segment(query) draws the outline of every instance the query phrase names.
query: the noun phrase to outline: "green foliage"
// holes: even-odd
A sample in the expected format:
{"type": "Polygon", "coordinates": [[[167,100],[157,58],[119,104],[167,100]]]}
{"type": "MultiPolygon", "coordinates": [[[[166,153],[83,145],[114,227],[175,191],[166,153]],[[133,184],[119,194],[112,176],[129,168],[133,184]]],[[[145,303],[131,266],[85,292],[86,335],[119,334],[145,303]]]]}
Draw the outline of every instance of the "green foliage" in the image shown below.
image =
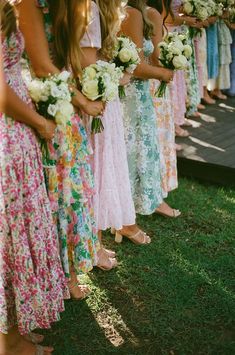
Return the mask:
{"type": "Polygon", "coordinates": [[[52,330],[47,332],[46,342],[55,347],[54,355],[97,355],[116,354],[131,355],[154,354],[173,355],[203,354],[230,355],[235,354],[235,340],[234,336],[235,310],[234,280],[235,268],[234,258],[235,248],[234,242],[235,228],[235,191],[201,184],[192,180],[181,179],[179,190],[171,193],[168,202],[182,211],[182,217],[175,219],[165,219],[157,215],[138,217],[138,223],[152,238],[152,243],[148,246],[136,246],[126,240],[120,245],[114,245],[112,236],[107,232],[104,239],[107,245],[116,250],[120,267],[110,272],[95,270],[90,276],[89,282],[92,288],[92,294],[85,302],[66,301],[66,310],[62,315],[62,320],[53,326],[52,330]]]}

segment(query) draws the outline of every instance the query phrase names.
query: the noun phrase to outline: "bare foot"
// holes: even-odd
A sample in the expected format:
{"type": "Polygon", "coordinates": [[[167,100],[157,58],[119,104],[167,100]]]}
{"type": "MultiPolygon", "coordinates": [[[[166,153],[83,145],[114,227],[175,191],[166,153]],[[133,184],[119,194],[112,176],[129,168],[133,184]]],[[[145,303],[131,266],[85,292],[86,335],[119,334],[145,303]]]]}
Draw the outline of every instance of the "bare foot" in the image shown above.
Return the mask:
{"type": "Polygon", "coordinates": [[[211,92],[212,97],[222,100],[226,100],[227,98],[227,96],[222,93],[221,90],[217,89],[213,90],[212,94],[211,92]]]}
{"type": "Polygon", "coordinates": [[[78,282],[70,281],[69,280],[68,285],[70,293],[72,299],[77,300],[82,300],[87,297],[90,293],[91,292],[89,287],[86,285],[80,285],[78,282]]]}

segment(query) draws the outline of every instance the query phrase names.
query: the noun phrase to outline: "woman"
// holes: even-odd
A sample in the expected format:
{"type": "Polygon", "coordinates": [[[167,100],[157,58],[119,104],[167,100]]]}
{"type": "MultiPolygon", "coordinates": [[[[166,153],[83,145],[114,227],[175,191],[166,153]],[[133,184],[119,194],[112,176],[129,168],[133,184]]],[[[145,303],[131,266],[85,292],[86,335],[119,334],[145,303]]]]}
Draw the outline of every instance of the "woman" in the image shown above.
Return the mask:
{"type": "MultiPolygon", "coordinates": [[[[157,133],[159,142],[160,152],[161,173],[163,196],[165,199],[169,192],[177,188],[178,185],[177,172],[175,141],[175,135],[173,111],[168,89],[167,90],[166,97],[158,98],[155,94],[159,86],[159,81],[155,80],[151,80],[151,86],[157,119],[157,133]]],[[[156,66],[160,66],[159,59],[159,50],[158,45],[162,40],[162,36],[164,29],[164,19],[163,21],[161,15],[157,10],[159,7],[156,0],[149,0],[148,5],[152,6],[147,9],[147,15],[154,27],[154,35],[152,36],[152,40],[154,47],[154,51],[151,57],[151,63],[156,66]]],[[[164,211],[164,215],[168,217],[176,217],[180,215],[180,211],[175,210],[168,211],[164,211]]],[[[164,1],[162,5],[165,10],[167,16],[171,8],[169,7],[167,1],[164,1]]]]}
{"type": "Polygon", "coordinates": [[[157,138],[156,114],[150,92],[150,83],[149,79],[156,79],[168,82],[173,78],[173,74],[171,70],[156,67],[149,64],[150,58],[153,51],[153,45],[151,39],[153,32],[153,27],[146,15],[146,2],[142,0],[128,1],[128,5],[126,9],[127,15],[122,24],[121,30],[123,34],[129,36],[138,47],[143,50],[140,52],[141,62],[137,67],[134,73],[134,78],[127,87],[126,92],[126,97],[123,101],[124,118],[124,128],[132,192],[137,214],[149,215],[157,211],[163,201],[163,195],[161,182],[159,150],[159,144],[157,138]]]}
{"type": "Polygon", "coordinates": [[[53,225],[49,202],[45,188],[40,148],[37,136],[39,135],[45,139],[51,139],[55,131],[55,124],[48,121],[33,111],[31,101],[21,75],[20,59],[24,49],[23,37],[17,28],[14,10],[6,1],[1,1],[0,8],[0,15],[2,19],[2,40],[4,75],[8,85],[5,84],[6,95],[0,120],[0,267],[0,354],[7,354],[49,354],[53,349],[36,346],[26,340],[22,335],[28,334],[36,328],[49,328],[51,324],[59,319],[59,313],[64,310],[63,298],[68,296],[58,251],[57,236],[53,225]]]}
{"type": "Polygon", "coordinates": [[[206,28],[207,42],[207,58],[208,76],[208,80],[207,89],[212,92],[215,87],[216,81],[218,77],[219,73],[219,58],[218,37],[218,25],[217,18],[218,17],[214,16],[209,19],[209,21],[210,25],[206,28]]]}
{"type": "Polygon", "coordinates": [[[232,63],[230,65],[230,88],[226,92],[227,95],[233,97],[235,96],[235,24],[232,24],[228,23],[229,26],[231,31],[231,35],[233,40],[231,46],[232,63]]]}
{"type": "MultiPolygon", "coordinates": [[[[86,132],[80,117],[76,114],[72,119],[66,135],[56,132],[54,139],[48,146],[53,161],[45,162],[47,166],[45,170],[48,188],[55,224],[57,225],[60,242],[62,262],[65,274],[69,281],[70,292],[73,298],[78,299],[84,298],[89,292],[89,288],[77,284],[77,275],[91,270],[94,265],[100,265],[98,260],[99,254],[99,243],[93,213],[93,205],[92,200],[94,191],[93,184],[93,177],[90,162],[92,152],[88,142],[86,132]],[[70,150],[65,154],[61,154],[60,148],[65,139],[70,144],[70,150]]],[[[59,73],[62,68],[71,68],[75,75],[80,69],[80,48],[78,44],[86,28],[88,12],[86,0],[80,1],[74,0],[68,1],[64,0],[54,1],[39,0],[37,5],[34,0],[23,1],[19,6],[20,16],[20,26],[24,35],[27,53],[34,72],[38,77],[44,77],[53,74],[59,73]],[[27,21],[29,12],[31,21],[27,21]]],[[[73,102],[75,107],[95,116],[103,110],[102,102],[92,102],[88,100],[79,92],[73,88],[73,102]]]]}
{"type": "MultiPolygon", "coordinates": [[[[99,230],[100,242],[102,241],[102,231],[109,228],[117,230],[116,241],[121,242],[121,235],[125,236],[133,242],[137,244],[148,244],[151,240],[135,224],[135,210],[130,187],[129,175],[122,117],[122,112],[119,97],[115,100],[107,104],[102,119],[105,128],[102,133],[91,136],[94,152],[94,161],[93,161],[95,180],[95,214],[97,225],[99,230]]],[[[120,27],[122,10],[121,1],[112,1],[108,0],[98,1],[92,3],[92,18],[81,44],[83,48],[83,59],[82,63],[83,67],[96,62],[97,59],[108,61],[113,58],[113,53],[116,43],[116,35],[120,27]]],[[[102,253],[114,257],[114,253],[102,248],[102,253]]],[[[129,75],[124,74],[121,84],[125,85],[126,81],[129,80],[129,75]]],[[[116,266],[116,259],[110,259],[110,264],[109,268],[116,266]]]]}

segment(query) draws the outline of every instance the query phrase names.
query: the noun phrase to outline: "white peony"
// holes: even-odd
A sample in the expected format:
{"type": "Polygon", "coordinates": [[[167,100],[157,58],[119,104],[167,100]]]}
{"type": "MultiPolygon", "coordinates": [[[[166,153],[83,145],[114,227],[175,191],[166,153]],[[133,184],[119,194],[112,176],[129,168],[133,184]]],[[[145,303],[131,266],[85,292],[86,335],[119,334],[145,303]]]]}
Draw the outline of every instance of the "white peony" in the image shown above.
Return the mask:
{"type": "Polygon", "coordinates": [[[96,70],[92,67],[90,66],[86,68],[85,71],[85,75],[87,75],[90,80],[96,79],[95,78],[97,74],[96,70]]]}
{"type": "Polygon", "coordinates": [[[28,89],[31,97],[33,101],[37,102],[41,101],[41,98],[44,92],[45,85],[44,84],[42,81],[35,79],[28,83],[28,89]]]}
{"type": "Polygon", "coordinates": [[[118,55],[121,61],[121,62],[125,63],[129,62],[132,56],[132,55],[131,51],[125,48],[124,48],[120,50],[119,55],[118,55]]]}
{"type": "Polygon", "coordinates": [[[98,80],[91,80],[84,83],[83,84],[82,89],[82,93],[89,99],[93,101],[94,101],[99,98],[99,91],[98,84],[98,80]]]}
{"type": "Polygon", "coordinates": [[[185,57],[189,59],[192,55],[192,51],[193,53],[192,48],[190,45],[185,45],[184,48],[183,52],[185,56],[185,57]]]}
{"type": "Polygon", "coordinates": [[[173,59],[173,64],[175,68],[176,69],[181,70],[185,69],[188,65],[188,62],[185,56],[181,55],[177,56],[176,55],[173,59]]]}

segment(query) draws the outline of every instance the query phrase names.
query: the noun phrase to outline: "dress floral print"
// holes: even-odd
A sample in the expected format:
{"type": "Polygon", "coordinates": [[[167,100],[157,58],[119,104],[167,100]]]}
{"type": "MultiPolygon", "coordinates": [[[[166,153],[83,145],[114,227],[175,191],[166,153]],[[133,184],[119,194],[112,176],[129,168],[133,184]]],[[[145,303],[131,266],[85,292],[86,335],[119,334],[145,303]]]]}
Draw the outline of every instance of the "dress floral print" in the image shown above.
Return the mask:
{"type": "MultiPolygon", "coordinates": [[[[78,274],[90,271],[97,262],[97,252],[99,248],[99,244],[94,217],[93,205],[94,187],[93,175],[90,162],[92,150],[89,144],[85,128],[80,117],[75,114],[67,128],[67,134],[65,135],[58,132],[48,146],[50,153],[50,161],[44,159],[44,163],[46,180],[51,207],[53,212],[54,222],[57,226],[59,236],[62,262],[66,276],[70,276],[70,267],[73,267],[78,274]],[[60,148],[64,143],[66,139],[66,145],[70,147],[68,151],[62,155],[60,148]]],[[[51,27],[51,20],[48,8],[48,3],[44,0],[40,0],[36,2],[43,12],[45,28],[49,44],[52,50],[53,44],[53,37],[51,27]]]]}
{"type": "MultiPolygon", "coordinates": [[[[59,313],[64,310],[63,298],[68,296],[63,272],[59,256],[57,235],[52,220],[49,203],[44,181],[40,148],[34,131],[29,127],[3,114],[0,114],[0,243],[0,332],[7,333],[9,329],[17,324],[21,334],[25,334],[36,328],[49,328],[51,323],[59,320],[59,313]]],[[[31,102],[21,76],[20,58],[24,48],[23,38],[20,32],[12,33],[10,38],[3,40],[3,58],[5,79],[20,98],[30,106],[31,102]]]]}
{"type": "MultiPolygon", "coordinates": [[[[133,198],[136,210],[136,212],[144,215],[148,215],[154,212],[157,207],[161,204],[163,199],[161,185],[160,162],[160,154],[157,137],[156,115],[150,91],[150,84],[149,80],[144,80],[134,79],[126,88],[126,98],[122,99],[124,115],[124,129],[128,160],[130,178],[133,198]]],[[[153,52],[153,46],[151,40],[144,40],[144,52],[146,59],[153,52]]]]}

